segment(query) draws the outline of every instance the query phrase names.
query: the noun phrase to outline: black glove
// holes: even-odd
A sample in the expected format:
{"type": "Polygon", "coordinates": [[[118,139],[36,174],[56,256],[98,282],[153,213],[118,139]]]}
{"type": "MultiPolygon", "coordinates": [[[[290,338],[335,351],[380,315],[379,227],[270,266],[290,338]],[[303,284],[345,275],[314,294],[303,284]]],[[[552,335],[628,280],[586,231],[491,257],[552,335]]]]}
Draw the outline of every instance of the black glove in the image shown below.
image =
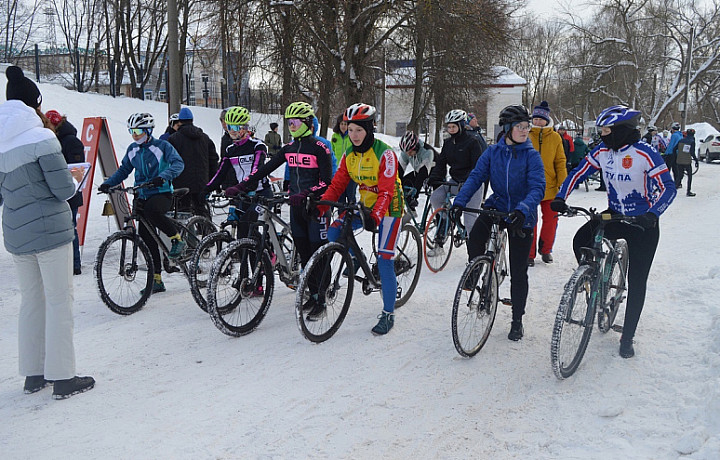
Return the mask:
{"type": "Polygon", "coordinates": [[[98,187],[98,191],[101,193],[109,193],[111,187],[110,185],[106,183],[103,183],[98,187]]]}
{"type": "Polygon", "coordinates": [[[162,179],[164,178],[158,176],[158,177],[153,178],[150,182],[154,188],[160,187],[165,183],[165,179],[162,179]]]}
{"type": "Polygon", "coordinates": [[[513,210],[510,214],[507,224],[508,229],[514,232],[521,231],[524,223],[525,223],[525,216],[522,212],[518,210],[513,210]]]}
{"type": "Polygon", "coordinates": [[[451,220],[456,223],[460,222],[461,217],[463,212],[463,206],[462,206],[458,204],[453,204],[449,210],[448,213],[451,220]]]}
{"type": "Polygon", "coordinates": [[[372,214],[372,209],[368,208],[362,208],[363,218],[363,223],[365,230],[373,232],[377,229],[377,223],[375,219],[372,214]]]}
{"type": "Polygon", "coordinates": [[[652,212],[648,212],[641,215],[636,218],[636,223],[641,226],[642,226],[644,230],[649,230],[657,226],[658,220],[658,216],[652,212]]]}
{"type": "Polygon", "coordinates": [[[290,206],[300,206],[304,204],[306,199],[309,194],[310,193],[306,190],[290,196],[289,198],[289,202],[290,206]]]}
{"type": "Polygon", "coordinates": [[[562,213],[566,212],[568,209],[568,207],[564,199],[557,197],[551,201],[550,206],[551,210],[555,212],[562,213]]]}

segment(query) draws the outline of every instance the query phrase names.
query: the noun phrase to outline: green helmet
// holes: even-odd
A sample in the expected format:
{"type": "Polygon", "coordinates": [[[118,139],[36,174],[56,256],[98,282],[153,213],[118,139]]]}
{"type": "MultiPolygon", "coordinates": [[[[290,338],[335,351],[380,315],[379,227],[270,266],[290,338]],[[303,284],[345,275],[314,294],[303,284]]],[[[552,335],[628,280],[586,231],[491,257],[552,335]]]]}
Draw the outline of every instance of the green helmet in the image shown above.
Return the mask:
{"type": "Polygon", "coordinates": [[[239,106],[234,106],[229,108],[228,108],[224,119],[226,124],[235,125],[243,125],[248,124],[251,118],[249,112],[246,108],[239,106]]]}
{"type": "Polygon", "coordinates": [[[292,118],[305,119],[309,117],[314,117],[314,111],[311,105],[305,102],[292,102],[286,109],[285,114],[285,118],[288,119],[292,118]]]}

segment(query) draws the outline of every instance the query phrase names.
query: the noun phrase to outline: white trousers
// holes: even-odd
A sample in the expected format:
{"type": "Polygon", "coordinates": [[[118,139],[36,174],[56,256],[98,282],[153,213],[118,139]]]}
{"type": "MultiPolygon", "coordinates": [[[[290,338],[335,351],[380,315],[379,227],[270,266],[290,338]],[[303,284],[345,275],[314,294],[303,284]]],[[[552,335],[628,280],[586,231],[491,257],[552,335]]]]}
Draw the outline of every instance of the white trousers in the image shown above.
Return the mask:
{"type": "Polygon", "coordinates": [[[58,248],[31,255],[13,255],[21,293],[18,336],[19,348],[19,371],[22,376],[44,375],[46,379],[53,380],[69,379],[75,376],[75,354],[73,340],[73,331],[74,325],[72,309],[74,297],[72,279],[73,249],[72,242],[58,248]]]}
{"type": "MultiPolygon", "coordinates": [[[[433,209],[437,209],[443,206],[445,200],[447,195],[450,194],[454,196],[459,192],[459,186],[454,186],[442,185],[433,191],[429,199],[433,209]]],[[[480,209],[482,205],[483,199],[484,183],[473,195],[466,205],[467,208],[476,209],[480,209]]],[[[476,213],[464,212],[463,215],[463,222],[466,227],[468,235],[472,229],[478,216],[476,213]]]]}

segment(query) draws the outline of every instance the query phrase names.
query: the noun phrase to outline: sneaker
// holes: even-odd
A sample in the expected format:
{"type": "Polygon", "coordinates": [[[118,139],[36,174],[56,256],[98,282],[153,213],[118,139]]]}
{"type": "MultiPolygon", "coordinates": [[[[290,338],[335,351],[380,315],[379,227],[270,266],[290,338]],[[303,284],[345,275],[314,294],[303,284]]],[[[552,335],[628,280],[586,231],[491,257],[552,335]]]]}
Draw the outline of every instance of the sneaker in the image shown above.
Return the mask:
{"type": "Polygon", "coordinates": [[[635,354],[632,340],[627,341],[621,340],[619,350],[619,355],[623,358],[627,359],[628,358],[632,358],[635,354]]]}
{"type": "Polygon", "coordinates": [[[85,392],[93,388],[96,380],[89,376],[82,377],[76,376],[69,379],[55,381],[54,384],[53,399],[59,400],[62,399],[66,399],[73,395],[85,392]]]}
{"type": "Polygon", "coordinates": [[[528,261],[528,267],[534,267],[535,263],[533,258],[529,258],[528,261]]]}
{"type": "Polygon", "coordinates": [[[314,304],[311,309],[306,316],[307,320],[312,322],[320,320],[326,313],[326,306],[324,301],[319,301],[316,299],[310,298],[314,300],[314,304]]]}
{"type": "Polygon", "coordinates": [[[523,324],[522,326],[522,321],[518,320],[513,320],[511,323],[511,327],[510,331],[508,335],[508,339],[514,341],[519,341],[523,337],[524,333],[523,324]]]}
{"type": "Polygon", "coordinates": [[[45,379],[43,375],[36,375],[34,376],[27,376],[25,380],[24,387],[24,394],[30,394],[35,393],[41,390],[54,382],[45,379]]]}
{"type": "Polygon", "coordinates": [[[551,254],[542,254],[541,257],[543,262],[547,264],[553,263],[553,258],[551,254]]]}
{"type": "Polygon", "coordinates": [[[375,335],[384,335],[388,333],[392,328],[394,324],[394,313],[390,313],[384,311],[377,317],[379,321],[372,329],[372,333],[375,335]]]}
{"type": "Polygon", "coordinates": [[[171,249],[168,255],[169,259],[175,259],[181,256],[184,250],[187,245],[183,240],[179,239],[173,239],[171,249]]]}
{"type": "Polygon", "coordinates": [[[430,257],[439,257],[443,255],[444,255],[444,248],[440,246],[431,249],[427,251],[427,256],[430,257]]]}
{"type": "Polygon", "coordinates": [[[691,197],[697,196],[695,195],[697,194],[689,191],[686,194],[686,196],[691,197]]]}
{"type": "MultiPolygon", "coordinates": [[[[160,281],[154,280],[151,294],[159,293],[161,292],[165,292],[166,290],[163,281],[160,281]]],[[[141,295],[144,295],[145,289],[142,289],[140,292],[141,295]]]]}

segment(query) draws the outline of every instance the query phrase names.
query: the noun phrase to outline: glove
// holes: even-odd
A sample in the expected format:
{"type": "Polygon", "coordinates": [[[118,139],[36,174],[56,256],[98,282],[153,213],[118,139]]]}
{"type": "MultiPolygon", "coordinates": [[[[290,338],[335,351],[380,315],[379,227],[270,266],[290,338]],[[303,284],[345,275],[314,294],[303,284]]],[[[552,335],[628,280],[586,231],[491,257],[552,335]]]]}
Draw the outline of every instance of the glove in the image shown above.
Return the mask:
{"type": "Polygon", "coordinates": [[[658,216],[652,212],[648,212],[641,215],[636,218],[636,223],[641,226],[642,226],[644,230],[649,230],[657,226],[658,220],[658,216]]]}
{"type": "Polygon", "coordinates": [[[237,184],[226,189],[225,194],[226,197],[233,197],[241,193],[246,193],[250,189],[246,180],[237,184]]]}
{"type": "Polygon", "coordinates": [[[98,191],[101,193],[109,193],[109,191],[111,187],[110,185],[106,183],[102,183],[98,188],[98,191]]]}
{"type": "Polygon", "coordinates": [[[308,195],[308,191],[302,191],[298,193],[290,196],[289,199],[289,204],[292,206],[302,206],[304,203],[308,195]]]}
{"type": "Polygon", "coordinates": [[[550,206],[551,210],[555,212],[562,213],[567,211],[568,207],[564,199],[557,197],[551,201],[550,206]]]}
{"type": "Polygon", "coordinates": [[[458,204],[453,204],[449,210],[448,212],[450,219],[454,222],[460,222],[461,217],[463,212],[463,206],[462,206],[458,204]]]}
{"type": "Polygon", "coordinates": [[[165,182],[165,178],[164,180],[163,178],[158,176],[158,177],[153,178],[150,182],[151,183],[153,188],[161,187],[165,182]]]}
{"type": "Polygon", "coordinates": [[[514,232],[520,231],[525,223],[525,216],[522,212],[518,210],[513,210],[510,214],[507,224],[508,229],[514,232]]]}
{"type": "Polygon", "coordinates": [[[378,223],[372,213],[372,209],[368,208],[362,208],[363,218],[363,223],[365,230],[372,232],[376,231],[378,223]]]}

